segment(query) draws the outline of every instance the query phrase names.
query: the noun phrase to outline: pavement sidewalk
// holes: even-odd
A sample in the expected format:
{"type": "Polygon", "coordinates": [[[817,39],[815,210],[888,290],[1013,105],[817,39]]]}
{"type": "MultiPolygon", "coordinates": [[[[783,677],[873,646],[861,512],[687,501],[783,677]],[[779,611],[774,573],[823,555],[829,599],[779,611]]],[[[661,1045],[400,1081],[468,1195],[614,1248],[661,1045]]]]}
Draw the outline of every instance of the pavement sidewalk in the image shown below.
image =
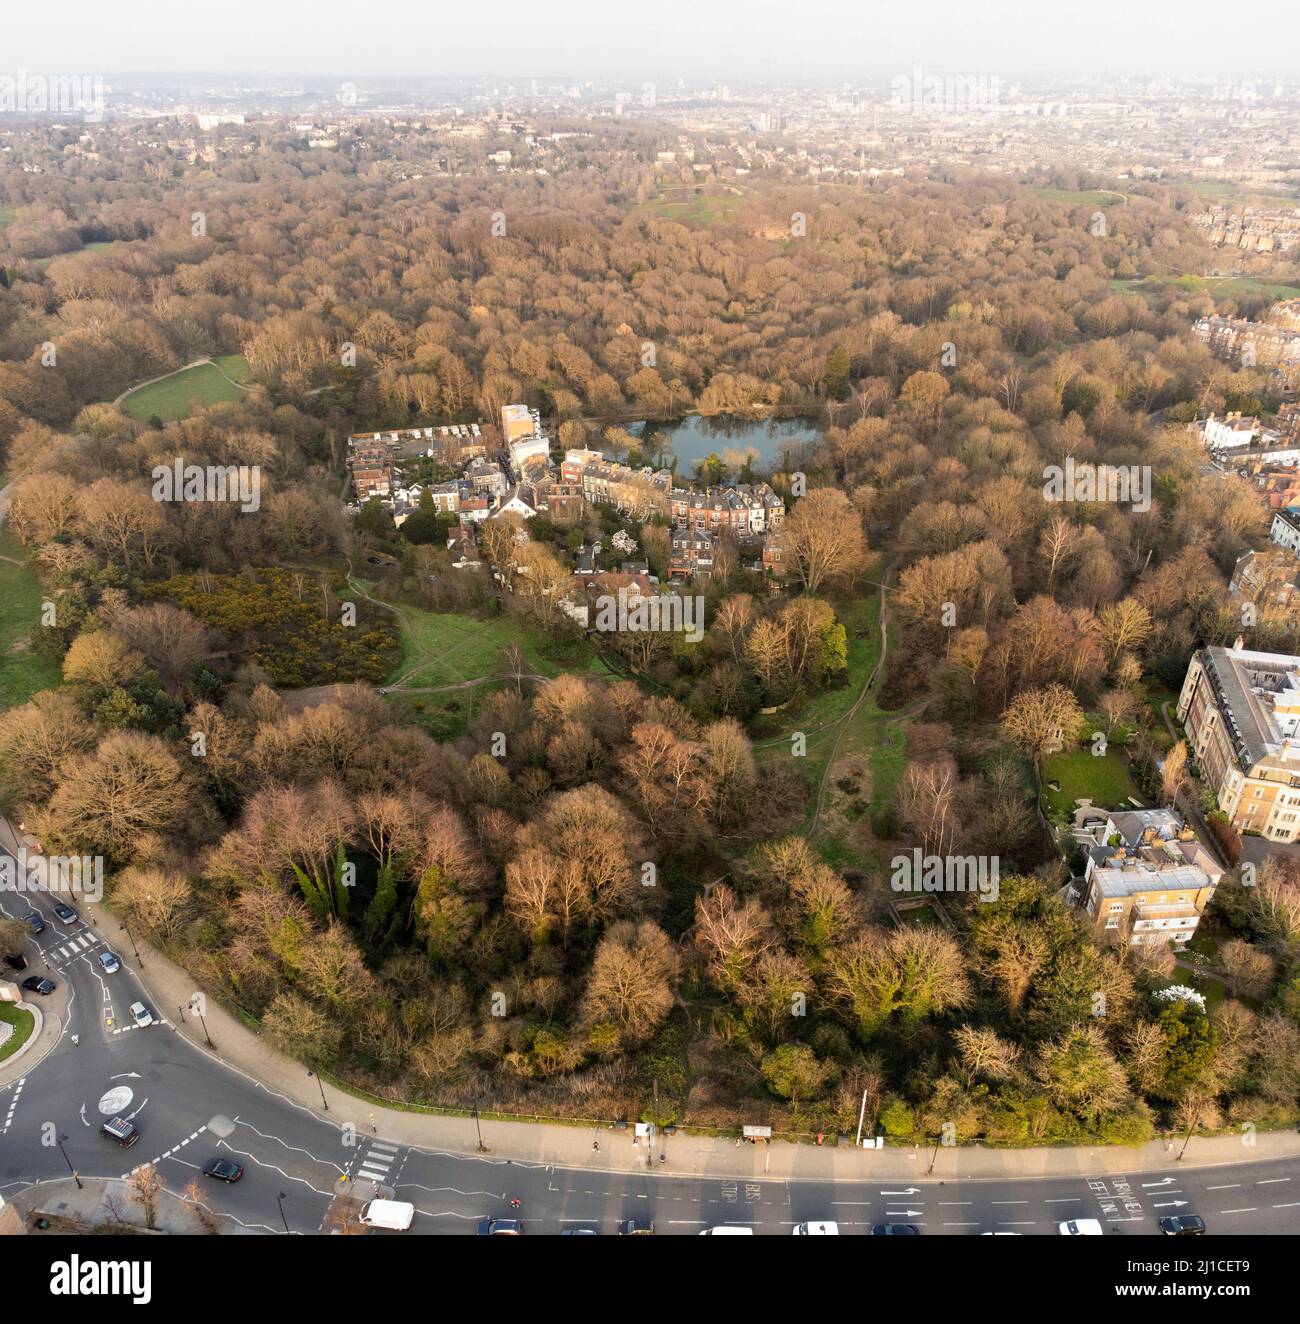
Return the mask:
{"type": "MultiPolygon", "coordinates": [[[[903,1180],[1010,1179],[1134,1173],[1300,1156],[1300,1134],[1291,1131],[1263,1133],[1250,1137],[1191,1138],[1181,1161],[1177,1156],[1183,1141],[1160,1140],[1138,1147],[992,1149],[982,1146],[896,1147],[874,1150],[780,1142],[762,1145],[685,1133],[658,1137],[653,1152],[633,1141],[631,1130],[616,1131],[603,1124],[582,1126],[487,1119],[480,1122],[486,1160],[616,1171],[655,1170],[663,1175],[811,1180],[903,1180]]],[[[322,1105],[319,1083],[303,1065],[286,1057],[210,998],[205,1015],[213,1047],[208,1047],[203,1027],[192,1013],[180,1014],[195,992],[192,978],[138,938],[139,962],[122,924],[102,906],[97,906],[93,920],[121,957],[128,959],[160,1010],[196,1047],[323,1118],[387,1141],[427,1149],[469,1154],[478,1153],[478,1131],[473,1117],[410,1112],[354,1098],[326,1082],[327,1111],[322,1105]]]]}

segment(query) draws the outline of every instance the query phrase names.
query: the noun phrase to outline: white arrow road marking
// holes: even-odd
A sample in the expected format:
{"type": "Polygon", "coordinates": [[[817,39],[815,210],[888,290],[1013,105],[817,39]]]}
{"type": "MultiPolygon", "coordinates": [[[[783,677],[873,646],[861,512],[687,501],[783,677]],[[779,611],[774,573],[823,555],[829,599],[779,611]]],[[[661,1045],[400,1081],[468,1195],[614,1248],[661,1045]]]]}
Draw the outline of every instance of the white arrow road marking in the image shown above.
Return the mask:
{"type": "Polygon", "coordinates": [[[1165,1186],[1171,1184],[1175,1179],[1171,1177],[1166,1177],[1160,1181],[1154,1182],[1145,1182],[1141,1185],[1147,1188],[1165,1186]]]}
{"type": "Polygon", "coordinates": [[[881,1196],[908,1196],[920,1193],[920,1188],[910,1187],[903,1190],[898,1190],[880,1191],[881,1196]]]}
{"type": "Polygon", "coordinates": [[[907,1209],[908,1210],[887,1210],[885,1214],[889,1217],[918,1217],[922,1215],[924,1211],[907,1209]]]}
{"type": "Polygon", "coordinates": [[[1176,1200],[1165,1202],[1154,1202],[1152,1206],[1155,1209],[1166,1207],[1182,1207],[1186,1205],[1187,1201],[1176,1200]]]}

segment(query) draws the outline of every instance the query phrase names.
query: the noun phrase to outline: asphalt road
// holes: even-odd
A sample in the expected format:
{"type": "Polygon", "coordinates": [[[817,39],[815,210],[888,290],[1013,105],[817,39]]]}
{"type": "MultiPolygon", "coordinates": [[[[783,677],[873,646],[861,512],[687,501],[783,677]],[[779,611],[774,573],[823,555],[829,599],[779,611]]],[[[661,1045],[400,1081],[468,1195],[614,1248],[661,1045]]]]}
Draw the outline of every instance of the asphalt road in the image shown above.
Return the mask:
{"type": "MultiPolygon", "coordinates": [[[[200,1178],[210,1208],[234,1225],[271,1233],[317,1234],[338,1181],[372,1182],[417,1207],[413,1232],[468,1234],[484,1214],[522,1217],[528,1233],[554,1234],[582,1226],[610,1235],[623,1218],[652,1219],[659,1234],[694,1234],[718,1224],[745,1225],[759,1234],[788,1234],[801,1221],[835,1220],[845,1233],[862,1234],[879,1222],[913,1223],[926,1235],[1053,1234],[1062,1219],[1095,1218],[1119,1235],[1155,1234],[1160,1215],[1198,1212],[1212,1233],[1289,1234],[1300,1232],[1300,1159],[1190,1168],[1173,1176],[1078,1176],[1012,1181],[925,1182],[744,1180],[674,1175],[673,1155],[690,1151],[690,1136],[665,1137],[667,1160],[634,1148],[627,1132],[602,1131],[589,1168],[560,1169],[483,1155],[452,1154],[392,1144],[372,1133],[363,1102],[344,1117],[336,1092],[328,1115],[318,1115],[198,1050],[171,1027],[180,1009],[153,1007],[135,975],[131,953],[117,952],[123,968],[108,976],[94,959],[105,946],[84,917],[67,927],[54,920],[49,897],[5,893],[0,908],[15,917],[34,907],[47,921],[46,931],[27,941],[28,973],[49,974],[61,988],[45,1002],[53,1008],[70,997],[62,1038],[55,1050],[0,1092],[0,1193],[9,1194],[36,1181],[69,1175],[55,1137],[64,1136],[69,1161],[83,1176],[122,1177],[139,1164],[154,1161],[172,1191],[182,1190],[212,1156],[233,1157],[246,1168],[242,1181],[230,1186],[200,1178]],[[143,1138],[125,1151],[98,1135],[100,1121],[113,1114],[133,1119],[143,1138]],[[140,1030],[126,1011],[138,999],[150,1006],[156,1024],[140,1030]]],[[[482,1135],[490,1151],[493,1125],[485,1122],[482,1135]]]]}

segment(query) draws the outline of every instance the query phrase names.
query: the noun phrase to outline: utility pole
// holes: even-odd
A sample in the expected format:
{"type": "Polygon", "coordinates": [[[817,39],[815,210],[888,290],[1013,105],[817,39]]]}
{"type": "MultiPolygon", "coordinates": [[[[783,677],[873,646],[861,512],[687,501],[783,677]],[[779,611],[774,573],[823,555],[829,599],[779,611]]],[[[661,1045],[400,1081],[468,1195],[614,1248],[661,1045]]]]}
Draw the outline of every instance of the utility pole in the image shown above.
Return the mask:
{"type": "Polygon", "coordinates": [[[861,1102],[860,1113],[855,1143],[855,1147],[860,1147],[867,1099],[867,1090],[864,1089],[861,1102]]]}

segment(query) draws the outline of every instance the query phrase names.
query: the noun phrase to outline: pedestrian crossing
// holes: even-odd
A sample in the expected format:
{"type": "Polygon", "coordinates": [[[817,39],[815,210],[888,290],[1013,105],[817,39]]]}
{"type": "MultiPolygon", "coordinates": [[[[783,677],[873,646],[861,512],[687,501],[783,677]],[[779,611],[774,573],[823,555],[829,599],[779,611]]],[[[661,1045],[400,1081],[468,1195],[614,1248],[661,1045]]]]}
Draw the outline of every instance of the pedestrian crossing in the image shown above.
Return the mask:
{"type": "Polygon", "coordinates": [[[357,1170],[353,1173],[354,1180],[372,1181],[379,1185],[389,1185],[393,1166],[400,1152],[398,1147],[376,1141],[371,1141],[366,1152],[359,1157],[357,1170]]]}
{"type": "Polygon", "coordinates": [[[0,1134],[6,1133],[9,1128],[21,1094],[23,1090],[26,1078],[24,1077],[17,1081],[11,1101],[3,1122],[0,1126],[0,1134]]]}
{"type": "Polygon", "coordinates": [[[52,964],[61,966],[70,960],[78,958],[89,953],[95,948],[103,945],[103,939],[88,931],[83,931],[61,942],[53,943],[41,949],[44,959],[52,964]]]}

